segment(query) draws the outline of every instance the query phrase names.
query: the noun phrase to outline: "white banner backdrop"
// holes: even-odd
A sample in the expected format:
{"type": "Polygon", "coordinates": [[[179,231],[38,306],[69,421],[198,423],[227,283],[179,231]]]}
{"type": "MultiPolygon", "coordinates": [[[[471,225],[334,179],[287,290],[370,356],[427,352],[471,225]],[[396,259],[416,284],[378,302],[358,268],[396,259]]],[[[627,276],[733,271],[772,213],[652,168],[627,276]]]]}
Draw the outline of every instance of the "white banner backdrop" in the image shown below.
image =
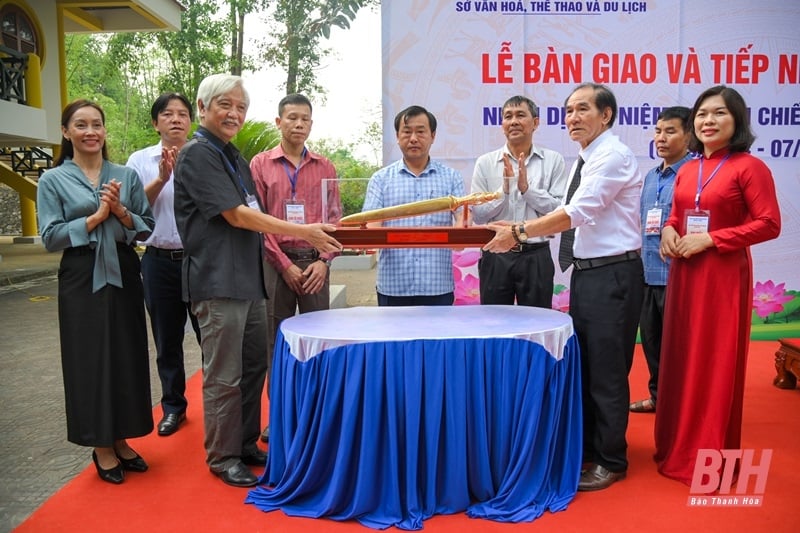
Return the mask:
{"type": "MultiPolygon", "coordinates": [[[[411,104],[423,105],[437,116],[438,128],[431,156],[461,171],[469,188],[475,159],[481,154],[499,148],[505,140],[500,127],[500,108],[506,99],[518,93],[532,98],[540,108],[541,123],[533,142],[561,152],[570,166],[580,147],[568,137],[563,124],[563,102],[578,83],[591,82],[607,84],[617,96],[619,112],[613,131],[636,152],[643,174],[657,164],[651,140],[659,109],[675,105],[692,106],[697,96],[707,88],[721,83],[736,88],[748,103],[757,140],[751,151],[769,165],[776,181],[784,226],[778,239],[753,247],[756,297],[764,306],[754,308],[754,338],[765,331],[767,338],[800,334],[800,185],[800,4],[783,0],[675,1],[516,1],[386,0],[382,1],[384,163],[400,158],[392,122],[397,112],[411,104]]],[[[558,272],[555,283],[568,286],[568,277],[558,272]]]]}

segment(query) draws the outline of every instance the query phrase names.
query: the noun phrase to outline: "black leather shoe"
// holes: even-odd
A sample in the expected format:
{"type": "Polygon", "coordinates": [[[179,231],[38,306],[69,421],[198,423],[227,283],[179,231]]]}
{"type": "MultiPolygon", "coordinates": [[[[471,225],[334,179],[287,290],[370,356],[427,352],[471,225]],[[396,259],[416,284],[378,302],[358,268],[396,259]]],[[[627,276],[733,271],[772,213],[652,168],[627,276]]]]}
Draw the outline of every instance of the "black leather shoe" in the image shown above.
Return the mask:
{"type": "Polygon", "coordinates": [[[219,472],[212,471],[212,473],[221,479],[226,484],[237,487],[251,487],[257,485],[258,479],[242,462],[238,462],[233,466],[226,470],[219,472]]]}
{"type": "Polygon", "coordinates": [[[92,453],[92,458],[99,477],[104,481],[114,484],[121,484],[124,480],[124,473],[120,462],[116,466],[109,469],[104,469],[100,467],[95,450],[92,453]]]}
{"type": "Polygon", "coordinates": [[[269,426],[266,426],[262,433],[260,437],[260,440],[265,443],[269,443],[270,430],[269,426]]]}
{"type": "Polygon", "coordinates": [[[186,413],[171,413],[164,416],[158,425],[158,434],[161,436],[167,436],[176,432],[181,424],[186,420],[186,413]]]}
{"type": "Polygon", "coordinates": [[[578,485],[578,491],[590,491],[606,489],[614,483],[626,477],[626,472],[615,473],[598,464],[594,464],[586,470],[581,473],[578,485]]]}
{"type": "Polygon", "coordinates": [[[266,465],[268,454],[263,451],[259,450],[247,456],[241,456],[242,463],[249,466],[262,466],[266,465]]]}
{"type": "Polygon", "coordinates": [[[129,471],[138,472],[142,473],[147,471],[149,467],[148,465],[141,456],[137,454],[134,458],[128,459],[123,458],[118,452],[115,452],[118,458],[123,469],[129,471]]]}

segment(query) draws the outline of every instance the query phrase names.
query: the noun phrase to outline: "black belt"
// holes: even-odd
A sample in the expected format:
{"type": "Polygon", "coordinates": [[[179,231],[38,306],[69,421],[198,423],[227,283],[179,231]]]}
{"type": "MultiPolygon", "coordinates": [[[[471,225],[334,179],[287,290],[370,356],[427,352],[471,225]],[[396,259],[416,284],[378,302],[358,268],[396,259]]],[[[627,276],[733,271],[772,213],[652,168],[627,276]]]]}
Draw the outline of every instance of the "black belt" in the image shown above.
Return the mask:
{"type": "Polygon", "coordinates": [[[161,257],[165,257],[174,261],[181,261],[184,256],[184,249],[167,249],[159,248],[152,246],[147,246],[145,252],[161,257]]]}
{"type": "Polygon", "coordinates": [[[286,256],[293,260],[299,260],[316,261],[319,257],[319,251],[313,248],[307,249],[282,249],[286,256]]]}
{"type": "Polygon", "coordinates": [[[547,248],[549,249],[549,242],[542,242],[540,243],[524,243],[518,244],[509,250],[509,252],[514,253],[525,253],[539,250],[547,248]]]}
{"type": "Polygon", "coordinates": [[[639,259],[640,255],[638,251],[629,251],[622,254],[611,256],[587,259],[574,259],[573,264],[574,268],[579,271],[591,269],[609,265],[617,263],[639,259]]]}

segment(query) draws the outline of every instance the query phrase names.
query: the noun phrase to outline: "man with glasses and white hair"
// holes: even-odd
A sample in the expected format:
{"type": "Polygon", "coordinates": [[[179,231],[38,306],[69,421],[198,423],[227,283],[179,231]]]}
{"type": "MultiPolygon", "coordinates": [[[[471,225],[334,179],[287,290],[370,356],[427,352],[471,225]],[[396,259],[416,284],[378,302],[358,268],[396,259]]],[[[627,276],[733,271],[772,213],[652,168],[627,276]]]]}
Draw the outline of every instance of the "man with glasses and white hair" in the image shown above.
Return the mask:
{"type": "Polygon", "coordinates": [[[194,136],[179,153],[174,172],[175,217],[184,249],[182,272],[184,300],[189,302],[201,329],[203,360],[203,394],[206,460],[211,471],[229,485],[244,487],[254,486],[258,479],[247,466],[264,466],[267,456],[256,446],[261,430],[260,410],[267,365],[266,291],[263,282],[261,232],[292,235],[307,241],[322,253],[340,251],[341,245],[325,231],[335,231],[335,226],[323,224],[293,224],[265,214],[258,200],[248,164],[231,142],[243,125],[249,105],[249,97],[240,77],[216,73],[200,82],[196,103],[200,124],[194,136]]]}

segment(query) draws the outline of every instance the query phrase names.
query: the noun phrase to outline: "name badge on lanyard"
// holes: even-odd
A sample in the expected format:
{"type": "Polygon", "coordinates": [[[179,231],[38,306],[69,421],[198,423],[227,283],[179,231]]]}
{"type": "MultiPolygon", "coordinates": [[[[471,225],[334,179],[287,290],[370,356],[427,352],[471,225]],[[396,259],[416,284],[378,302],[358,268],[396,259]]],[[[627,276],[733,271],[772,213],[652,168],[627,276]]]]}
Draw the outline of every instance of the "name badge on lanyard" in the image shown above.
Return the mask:
{"type": "Polygon", "coordinates": [[[646,212],[645,235],[660,235],[661,231],[663,210],[659,207],[653,207],[646,212]]]}
{"type": "Polygon", "coordinates": [[[257,200],[256,196],[249,193],[245,195],[245,199],[248,206],[249,207],[256,210],[260,212],[261,210],[257,200]]]}
{"type": "Polygon", "coordinates": [[[684,215],[684,219],[686,231],[686,235],[708,233],[710,216],[710,211],[697,209],[686,209],[684,215]]]}
{"type": "Polygon", "coordinates": [[[304,201],[295,199],[295,200],[284,199],[284,208],[285,220],[291,223],[300,224],[305,224],[305,220],[304,201]]]}
{"type": "Polygon", "coordinates": [[[661,234],[661,228],[663,224],[663,210],[660,206],[660,196],[667,183],[665,176],[670,169],[669,168],[662,170],[656,169],[658,179],[656,189],[656,194],[655,205],[647,211],[645,222],[645,235],[652,235],[657,236],[661,234]]]}
{"type": "Polygon", "coordinates": [[[699,161],[697,188],[694,205],[694,209],[688,209],[684,211],[684,220],[687,235],[707,233],[709,231],[711,211],[706,209],[700,209],[700,202],[701,194],[707,185],[711,182],[730,156],[730,154],[726,154],[719,163],[705,182],[702,181],[703,168],[703,164],[705,157],[701,157],[699,161]]]}
{"type": "Polygon", "coordinates": [[[286,160],[282,161],[284,169],[291,186],[291,198],[283,200],[285,220],[291,223],[300,224],[305,224],[305,215],[304,200],[299,200],[296,198],[297,194],[297,183],[300,170],[308,150],[304,147],[297,167],[292,171],[287,164],[286,160]]]}

